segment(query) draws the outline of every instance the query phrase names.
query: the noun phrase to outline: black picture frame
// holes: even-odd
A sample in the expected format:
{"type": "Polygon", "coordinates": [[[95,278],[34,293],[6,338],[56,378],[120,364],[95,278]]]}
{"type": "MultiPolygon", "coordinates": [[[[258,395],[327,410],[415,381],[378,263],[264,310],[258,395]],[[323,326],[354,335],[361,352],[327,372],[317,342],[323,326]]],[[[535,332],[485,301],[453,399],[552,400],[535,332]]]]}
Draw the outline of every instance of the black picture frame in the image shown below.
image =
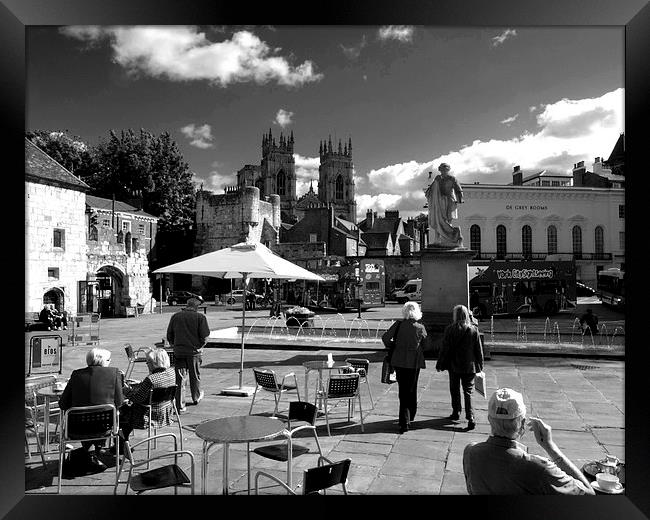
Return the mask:
{"type": "MultiPolygon", "coordinates": [[[[627,344],[625,382],[626,496],[569,497],[424,497],[428,503],[414,514],[440,514],[443,507],[452,509],[452,514],[471,514],[486,518],[562,519],[567,518],[647,518],[650,513],[650,461],[648,444],[650,432],[646,385],[649,355],[642,317],[635,317],[642,307],[642,237],[634,238],[635,222],[644,222],[643,205],[631,201],[643,194],[643,176],[648,175],[643,136],[648,116],[650,28],[650,7],[645,0],[516,0],[359,0],[319,2],[298,2],[291,0],[250,4],[220,0],[3,0],[0,4],[0,90],[2,141],[6,145],[3,161],[5,183],[19,183],[21,163],[24,167],[25,75],[25,28],[36,25],[189,24],[333,24],[367,25],[400,24],[457,26],[625,26],[626,184],[626,272],[628,289],[626,319],[627,344]]],[[[17,273],[24,273],[24,266],[18,266],[21,254],[14,254],[25,237],[5,212],[6,255],[0,260],[6,280],[17,286],[16,291],[6,291],[5,321],[11,333],[5,344],[5,386],[0,433],[3,465],[0,474],[0,515],[9,518],[88,518],[106,518],[124,514],[171,515],[169,499],[124,504],[124,498],[111,496],[53,496],[24,494],[24,460],[18,452],[22,444],[19,403],[23,385],[13,364],[23,363],[23,355],[16,347],[21,339],[14,337],[19,305],[12,296],[24,282],[17,273]]],[[[209,514],[248,514],[256,505],[250,500],[237,500],[236,511],[215,503],[220,497],[202,497],[202,513],[194,512],[196,504],[181,503],[186,515],[209,514]],[[221,507],[205,511],[206,500],[221,507]]],[[[363,515],[389,501],[384,497],[366,497],[365,506],[353,505],[363,515]]],[[[389,499],[398,510],[407,497],[393,497],[389,499]]],[[[340,503],[330,505],[351,511],[350,503],[340,503]]]]}

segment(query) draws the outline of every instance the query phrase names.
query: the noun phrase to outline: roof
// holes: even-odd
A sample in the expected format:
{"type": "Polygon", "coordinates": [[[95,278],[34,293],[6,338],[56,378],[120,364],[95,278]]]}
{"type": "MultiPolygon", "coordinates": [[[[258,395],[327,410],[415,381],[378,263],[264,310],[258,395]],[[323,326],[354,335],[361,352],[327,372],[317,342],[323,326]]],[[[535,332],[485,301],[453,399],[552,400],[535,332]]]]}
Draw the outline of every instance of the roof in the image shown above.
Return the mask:
{"type": "Polygon", "coordinates": [[[548,172],[547,170],[543,170],[539,172],[528,176],[522,179],[522,183],[526,182],[535,178],[542,177],[563,177],[568,179],[572,178],[572,174],[561,173],[553,172],[548,172]]]}
{"type": "MultiPolygon", "coordinates": [[[[92,208],[100,210],[109,211],[113,211],[113,203],[112,199],[103,198],[91,195],[86,195],[86,205],[92,208]]],[[[158,218],[136,207],[121,201],[115,200],[115,204],[114,211],[122,213],[128,213],[143,217],[156,219],[158,218]]]]}
{"type": "Polygon", "coordinates": [[[357,227],[358,226],[354,223],[340,217],[335,217],[336,221],[344,227],[346,231],[351,232],[355,232],[356,234],[357,227]]]}
{"type": "Polygon", "coordinates": [[[87,184],[76,177],[62,165],[51,157],[31,141],[25,137],[25,172],[26,180],[39,183],[55,185],[64,188],[80,191],[87,192],[90,188],[87,184]]]}
{"type": "Polygon", "coordinates": [[[624,150],[625,146],[624,137],[624,133],[621,133],[609,157],[606,162],[612,164],[616,164],[620,163],[624,161],[624,150]]]}
{"type": "Polygon", "coordinates": [[[390,241],[390,232],[367,232],[363,234],[363,238],[366,244],[369,249],[385,249],[390,241]]]}

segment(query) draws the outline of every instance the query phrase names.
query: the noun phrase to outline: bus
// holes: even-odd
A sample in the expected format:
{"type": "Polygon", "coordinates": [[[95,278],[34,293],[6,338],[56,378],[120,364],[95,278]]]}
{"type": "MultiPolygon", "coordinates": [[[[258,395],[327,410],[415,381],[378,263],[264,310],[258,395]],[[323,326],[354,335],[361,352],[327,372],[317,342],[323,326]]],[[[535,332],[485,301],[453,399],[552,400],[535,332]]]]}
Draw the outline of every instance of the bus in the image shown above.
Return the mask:
{"type": "Polygon", "coordinates": [[[470,306],[474,315],[479,318],[486,318],[492,316],[533,313],[542,313],[546,315],[553,315],[560,311],[576,305],[576,269],[574,261],[527,261],[523,262],[492,262],[483,266],[469,266],[475,275],[469,280],[470,306]]]}
{"type": "Polygon", "coordinates": [[[308,303],[307,307],[314,312],[331,311],[343,312],[357,310],[359,306],[357,299],[361,300],[360,310],[385,306],[385,267],[382,259],[358,259],[358,266],[353,263],[341,266],[331,266],[312,271],[324,278],[322,282],[307,281],[306,286],[308,303]]]}
{"type": "Polygon", "coordinates": [[[597,294],[602,303],[613,307],[624,308],[625,304],[624,271],[617,268],[611,268],[597,272],[597,294]]]}

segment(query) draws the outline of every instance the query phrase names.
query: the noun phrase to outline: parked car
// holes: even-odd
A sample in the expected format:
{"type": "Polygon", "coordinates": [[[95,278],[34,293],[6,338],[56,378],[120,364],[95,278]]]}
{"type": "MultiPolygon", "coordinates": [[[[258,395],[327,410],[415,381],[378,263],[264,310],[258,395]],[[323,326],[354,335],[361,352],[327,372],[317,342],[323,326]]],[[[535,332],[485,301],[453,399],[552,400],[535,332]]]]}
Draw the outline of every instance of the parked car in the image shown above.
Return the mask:
{"type": "MultiPolygon", "coordinates": [[[[241,303],[243,296],[243,290],[234,290],[227,294],[226,302],[228,305],[232,305],[236,303],[241,303]]],[[[256,301],[256,305],[264,306],[268,303],[262,294],[255,293],[256,301]]],[[[247,295],[252,294],[252,291],[246,290],[247,295]]]]}
{"type": "Polygon", "coordinates": [[[198,299],[202,303],[204,303],[204,300],[201,296],[188,291],[172,291],[167,299],[167,303],[172,306],[178,304],[186,304],[190,298],[194,298],[198,299]]]}
{"type": "Polygon", "coordinates": [[[576,282],[576,296],[581,297],[587,297],[594,296],[596,291],[592,288],[580,282],[576,282]]]}

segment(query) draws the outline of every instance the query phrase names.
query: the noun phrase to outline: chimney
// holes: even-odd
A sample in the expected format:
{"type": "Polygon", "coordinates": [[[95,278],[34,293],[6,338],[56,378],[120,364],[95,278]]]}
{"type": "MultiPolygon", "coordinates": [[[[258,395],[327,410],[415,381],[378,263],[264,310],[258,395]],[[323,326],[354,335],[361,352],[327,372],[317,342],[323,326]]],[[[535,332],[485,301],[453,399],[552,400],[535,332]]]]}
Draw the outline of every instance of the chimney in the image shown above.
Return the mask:
{"type": "Polygon", "coordinates": [[[366,219],[367,229],[371,231],[374,226],[374,220],[373,211],[370,209],[368,209],[366,215],[366,219]]]}
{"type": "Polygon", "coordinates": [[[521,172],[519,164],[513,167],[513,183],[511,184],[521,186],[523,183],[523,172],[521,172]]]}

